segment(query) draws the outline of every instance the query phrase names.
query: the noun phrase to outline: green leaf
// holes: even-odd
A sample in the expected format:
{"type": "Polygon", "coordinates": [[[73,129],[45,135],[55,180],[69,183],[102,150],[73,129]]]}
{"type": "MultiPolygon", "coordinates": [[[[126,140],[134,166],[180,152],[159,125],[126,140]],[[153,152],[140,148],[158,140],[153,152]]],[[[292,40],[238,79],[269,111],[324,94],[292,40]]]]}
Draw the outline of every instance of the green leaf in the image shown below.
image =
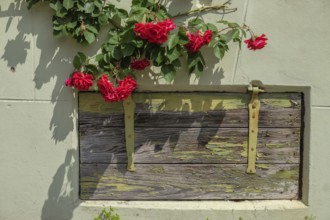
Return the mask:
{"type": "Polygon", "coordinates": [[[107,63],[110,63],[111,61],[111,54],[109,51],[107,54],[106,52],[103,56],[103,60],[107,63]]]}
{"type": "Polygon", "coordinates": [[[171,62],[175,60],[181,56],[179,55],[181,55],[178,47],[176,47],[171,50],[167,52],[167,57],[169,60],[171,62]]]}
{"type": "Polygon", "coordinates": [[[62,31],[53,30],[53,35],[55,38],[59,38],[63,35],[62,31]]]}
{"type": "Polygon", "coordinates": [[[241,30],[242,35],[245,39],[246,37],[246,31],[242,29],[241,30]]]}
{"type": "Polygon", "coordinates": [[[101,14],[98,18],[98,20],[101,25],[107,24],[108,22],[108,16],[105,14],[101,14]]]}
{"type": "Polygon", "coordinates": [[[204,24],[204,21],[200,18],[196,18],[188,21],[188,26],[196,26],[202,24],[204,24]]]}
{"type": "Polygon", "coordinates": [[[136,40],[132,41],[136,46],[138,48],[139,48],[143,47],[144,43],[143,40],[136,40]]]}
{"type": "Polygon", "coordinates": [[[197,63],[199,59],[199,53],[194,53],[190,54],[189,52],[188,57],[188,67],[189,69],[195,66],[197,63]]]}
{"type": "Polygon", "coordinates": [[[225,35],[223,35],[227,43],[231,41],[233,37],[234,30],[232,30],[228,31],[225,35]]]}
{"type": "Polygon", "coordinates": [[[236,23],[228,23],[228,26],[232,28],[236,28],[241,27],[236,23]]]}
{"type": "Polygon", "coordinates": [[[87,30],[95,34],[98,34],[98,31],[95,27],[88,24],[87,23],[86,28],[87,30]]]}
{"type": "Polygon", "coordinates": [[[56,11],[56,16],[62,18],[66,15],[67,15],[68,12],[67,11],[65,8],[62,8],[56,11]]]}
{"type": "Polygon", "coordinates": [[[129,56],[130,56],[134,53],[135,49],[135,46],[133,44],[129,43],[130,44],[126,44],[122,45],[122,53],[124,57],[129,56]]]}
{"type": "Polygon", "coordinates": [[[94,4],[97,8],[101,10],[103,8],[103,4],[102,1],[99,1],[95,0],[94,3],[94,4]]]}
{"type": "Polygon", "coordinates": [[[171,64],[176,68],[181,68],[181,63],[180,59],[177,59],[171,62],[171,64]]]}
{"type": "Polygon", "coordinates": [[[240,30],[238,29],[233,29],[233,36],[232,34],[233,38],[233,39],[238,38],[239,38],[240,32],[240,30]]]}
{"type": "Polygon", "coordinates": [[[77,54],[80,58],[81,62],[84,63],[87,61],[87,57],[84,53],[80,52],[77,53],[77,54]]]}
{"type": "Polygon", "coordinates": [[[94,11],[95,5],[93,3],[89,2],[85,3],[84,7],[84,11],[87,13],[92,13],[94,11]]]}
{"type": "Polygon", "coordinates": [[[86,72],[88,73],[97,74],[98,72],[98,68],[95,66],[97,65],[89,64],[85,66],[86,72]]]}
{"type": "Polygon", "coordinates": [[[68,10],[72,8],[74,5],[74,1],[72,0],[63,0],[63,7],[68,10]]]}
{"type": "Polygon", "coordinates": [[[221,21],[217,21],[217,23],[220,23],[228,25],[229,22],[225,20],[219,20],[221,21]]]}
{"type": "Polygon", "coordinates": [[[225,51],[223,48],[218,45],[214,48],[214,54],[217,58],[222,59],[224,57],[225,51]]]}
{"type": "Polygon", "coordinates": [[[53,29],[57,31],[63,31],[61,30],[65,27],[62,25],[57,25],[55,26],[54,24],[53,29]]]}
{"type": "Polygon", "coordinates": [[[189,43],[189,41],[188,37],[186,33],[186,29],[182,27],[180,27],[178,32],[179,40],[179,44],[183,45],[189,43]]]}
{"type": "Polygon", "coordinates": [[[165,10],[161,9],[156,13],[157,18],[160,20],[164,20],[170,16],[168,14],[165,10]]]}
{"type": "Polygon", "coordinates": [[[144,15],[149,13],[149,10],[147,8],[143,7],[134,6],[131,11],[129,15],[129,17],[128,21],[134,22],[134,21],[138,22],[142,21],[142,20],[144,16],[144,15]]]}
{"type": "Polygon", "coordinates": [[[97,62],[103,59],[103,54],[101,53],[102,54],[97,54],[95,58],[95,59],[97,62]]]}
{"type": "Polygon", "coordinates": [[[114,49],[114,50],[111,51],[111,54],[114,59],[119,60],[121,59],[123,55],[121,50],[120,46],[116,46],[114,49]]]}
{"type": "Polygon", "coordinates": [[[208,46],[211,47],[215,47],[213,46],[217,45],[219,40],[216,38],[214,39],[210,42],[208,46]]]}
{"type": "Polygon", "coordinates": [[[56,1],[55,5],[54,3],[50,3],[49,6],[55,11],[59,11],[62,7],[62,5],[60,1],[56,1]]]}
{"type": "Polygon", "coordinates": [[[167,82],[171,82],[175,78],[176,72],[175,67],[171,64],[166,64],[168,65],[164,65],[161,67],[161,71],[164,76],[164,77],[167,82]]]}
{"type": "Polygon", "coordinates": [[[147,1],[145,0],[132,0],[132,5],[133,7],[138,6],[146,5],[147,1]]]}
{"type": "Polygon", "coordinates": [[[197,78],[198,78],[202,75],[204,68],[204,64],[203,66],[202,62],[198,62],[195,68],[194,72],[197,78]]]}
{"type": "Polygon", "coordinates": [[[218,29],[214,24],[208,23],[207,26],[208,29],[214,31],[212,32],[217,32],[218,30],[218,29]]]}
{"type": "Polygon", "coordinates": [[[79,55],[75,55],[77,56],[74,56],[73,63],[74,68],[76,69],[80,69],[82,63],[79,55]]]}
{"type": "Polygon", "coordinates": [[[168,47],[170,50],[176,46],[179,42],[179,36],[175,34],[171,34],[168,39],[168,47]]]}
{"type": "Polygon", "coordinates": [[[116,9],[115,14],[115,15],[122,19],[126,19],[128,16],[128,12],[126,10],[122,9],[116,9]]]}
{"type": "Polygon", "coordinates": [[[108,38],[108,43],[112,45],[118,45],[119,43],[118,35],[117,34],[115,35],[110,36],[109,40],[108,38]]]}
{"type": "Polygon", "coordinates": [[[77,25],[77,21],[72,21],[74,22],[68,22],[66,25],[67,29],[72,30],[70,29],[74,29],[77,25]]]}
{"type": "Polygon", "coordinates": [[[86,40],[89,44],[93,43],[95,40],[95,35],[92,33],[88,31],[84,31],[83,34],[86,40]]]}
{"type": "Polygon", "coordinates": [[[123,43],[127,43],[131,42],[135,39],[136,35],[134,31],[134,29],[129,29],[125,31],[124,31],[122,35],[121,34],[121,39],[123,43]]]}

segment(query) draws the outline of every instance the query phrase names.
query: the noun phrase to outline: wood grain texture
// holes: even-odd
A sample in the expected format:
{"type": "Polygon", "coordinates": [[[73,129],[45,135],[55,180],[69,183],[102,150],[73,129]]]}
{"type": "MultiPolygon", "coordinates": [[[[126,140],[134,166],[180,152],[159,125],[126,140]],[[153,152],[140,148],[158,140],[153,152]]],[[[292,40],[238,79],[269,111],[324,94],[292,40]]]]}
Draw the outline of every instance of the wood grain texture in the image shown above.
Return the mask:
{"type": "Polygon", "coordinates": [[[259,125],[257,155],[257,174],[246,174],[247,160],[248,125],[248,104],[252,94],[204,92],[192,93],[187,92],[179,93],[158,92],[142,93],[134,93],[133,98],[136,104],[136,108],[134,116],[135,131],[135,161],[137,169],[135,172],[127,172],[126,167],[127,159],[125,145],[124,112],[122,103],[105,103],[99,93],[79,93],[80,192],[81,199],[97,200],[101,199],[114,200],[239,200],[270,199],[299,199],[299,175],[301,143],[302,93],[266,93],[260,94],[261,107],[259,117],[259,125]]]}
{"type": "Polygon", "coordinates": [[[172,164],[139,164],[136,172],[127,172],[124,164],[96,164],[92,165],[84,164],[80,166],[81,174],[80,185],[81,195],[81,199],[135,200],[217,200],[221,199],[225,200],[229,199],[233,200],[238,199],[250,200],[259,199],[294,199],[298,198],[298,187],[299,165],[285,165],[281,164],[265,165],[260,165],[257,168],[257,174],[252,175],[245,173],[246,165],[222,164],[193,165],[189,164],[182,165],[172,164]]]}
{"type": "MultiPolygon", "coordinates": [[[[247,128],[189,128],[185,129],[179,128],[135,128],[135,162],[138,163],[235,163],[247,163],[247,148],[248,132],[247,128]]],[[[82,163],[126,163],[127,161],[123,128],[110,127],[106,127],[101,129],[97,128],[88,130],[82,129],[80,132],[80,157],[82,163]]],[[[258,134],[258,148],[257,146],[258,158],[257,163],[299,163],[300,153],[300,129],[294,128],[262,128],[258,134]]]]}
{"type": "MultiPolygon", "coordinates": [[[[138,93],[133,96],[134,101],[136,102],[135,127],[248,127],[248,111],[247,106],[250,96],[249,94],[225,93],[204,93],[200,94],[188,93],[138,93]]],[[[301,94],[297,93],[277,93],[273,94],[260,94],[261,106],[259,121],[259,127],[300,127],[301,121],[301,94]]],[[[99,98],[99,94],[95,93],[81,93],[79,96],[79,118],[80,126],[87,128],[100,125],[112,127],[120,126],[124,126],[122,103],[105,103],[99,98]]]]}

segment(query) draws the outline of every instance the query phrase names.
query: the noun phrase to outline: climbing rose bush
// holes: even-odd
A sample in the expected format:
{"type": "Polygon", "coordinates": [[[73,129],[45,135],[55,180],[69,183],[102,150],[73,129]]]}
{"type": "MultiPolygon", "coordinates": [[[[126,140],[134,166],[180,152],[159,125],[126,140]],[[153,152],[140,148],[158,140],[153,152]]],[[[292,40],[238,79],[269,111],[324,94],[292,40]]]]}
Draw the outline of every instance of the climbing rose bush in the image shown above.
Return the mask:
{"type": "MultiPolygon", "coordinates": [[[[108,33],[108,37],[98,52],[94,56],[88,57],[82,52],[77,52],[72,61],[74,70],[70,77],[66,79],[65,85],[76,89],[80,91],[99,90],[105,101],[114,102],[123,100],[130,96],[137,86],[135,75],[150,66],[159,67],[157,68],[150,68],[150,72],[159,68],[160,73],[154,72],[157,78],[162,78],[171,83],[180,69],[186,64],[188,69],[188,74],[195,74],[196,78],[200,77],[208,65],[202,53],[201,47],[213,51],[214,56],[221,60],[229,49],[231,42],[241,45],[243,41],[250,50],[259,50],[265,47],[268,39],[265,34],[256,36],[246,24],[240,25],[234,22],[227,21],[222,18],[214,23],[209,23],[200,16],[194,17],[192,15],[213,10],[221,10],[229,13],[235,11],[229,8],[230,1],[226,1],[220,5],[212,5],[173,15],[168,12],[167,8],[158,1],[148,0],[132,0],[129,12],[114,5],[109,1],[99,0],[95,1],[83,0],[76,1],[51,0],[50,6],[54,12],[52,19],[53,23],[53,34],[58,37],[65,35],[70,35],[79,43],[85,46],[91,44],[97,40],[102,27],[108,25],[112,27],[108,33]],[[189,16],[187,22],[175,24],[175,18],[189,16]],[[81,6],[88,2],[88,8],[81,6]]],[[[27,0],[28,9],[41,0],[27,0]]]]}

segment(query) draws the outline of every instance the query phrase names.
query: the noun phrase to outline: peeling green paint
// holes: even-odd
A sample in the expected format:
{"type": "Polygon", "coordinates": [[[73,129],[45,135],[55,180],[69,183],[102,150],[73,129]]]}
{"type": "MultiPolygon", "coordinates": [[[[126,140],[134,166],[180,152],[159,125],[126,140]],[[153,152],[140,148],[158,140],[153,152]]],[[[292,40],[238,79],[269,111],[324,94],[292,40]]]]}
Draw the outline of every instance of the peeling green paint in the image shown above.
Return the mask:
{"type": "Polygon", "coordinates": [[[262,191],[263,190],[257,187],[256,187],[249,186],[245,188],[244,191],[244,192],[251,193],[261,193],[262,191]]]}
{"type": "Polygon", "coordinates": [[[282,170],[278,171],[275,175],[276,178],[285,179],[290,179],[295,180],[299,178],[299,170],[297,169],[293,169],[291,170],[282,170]]]}
{"type": "Polygon", "coordinates": [[[161,165],[151,165],[150,172],[155,173],[160,173],[158,174],[165,173],[165,170],[163,166],[161,165]]]}
{"type": "Polygon", "coordinates": [[[258,168],[265,169],[269,169],[271,165],[269,164],[256,164],[257,169],[258,168]]]}
{"type": "Polygon", "coordinates": [[[229,184],[210,184],[212,185],[208,185],[207,191],[211,192],[213,191],[217,191],[220,189],[218,188],[225,189],[223,190],[227,193],[231,193],[235,192],[235,188],[238,188],[233,185],[229,184]]]}

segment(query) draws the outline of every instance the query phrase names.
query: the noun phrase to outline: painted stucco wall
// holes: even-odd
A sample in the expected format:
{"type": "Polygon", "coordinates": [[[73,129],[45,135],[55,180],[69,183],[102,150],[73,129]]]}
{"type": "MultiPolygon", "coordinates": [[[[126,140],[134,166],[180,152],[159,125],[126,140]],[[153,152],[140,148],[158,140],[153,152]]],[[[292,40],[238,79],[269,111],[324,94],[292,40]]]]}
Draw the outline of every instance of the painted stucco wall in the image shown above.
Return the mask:
{"type": "MultiPolygon", "coordinates": [[[[192,90],[192,88],[219,90],[244,90],[251,80],[261,80],[269,91],[301,91],[305,93],[306,101],[306,115],[305,120],[303,202],[287,201],[234,202],[223,201],[201,202],[104,202],[86,202],[78,200],[78,172],[79,164],[77,122],[77,94],[62,85],[72,69],[71,60],[77,51],[83,51],[91,55],[99,48],[99,44],[86,48],[82,48],[69,38],[54,39],[51,30],[51,10],[41,3],[28,12],[23,0],[10,1],[0,0],[0,144],[0,219],[21,219],[88,220],[97,215],[103,206],[113,206],[124,220],[134,219],[181,220],[222,220],[255,219],[264,220],[283,219],[303,220],[305,216],[314,215],[319,220],[330,220],[330,177],[329,173],[330,161],[329,133],[330,115],[330,27],[330,0],[232,0],[232,6],[238,8],[237,13],[226,15],[225,19],[233,19],[240,23],[245,22],[253,27],[256,33],[266,33],[269,38],[269,44],[262,50],[254,52],[247,50],[244,46],[241,51],[234,45],[220,65],[213,65],[216,61],[211,54],[207,55],[207,61],[210,65],[201,79],[188,78],[184,68],[172,85],[168,87],[158,86],[163,80],[156,80],[145,73],[138,82],[140,90],[153,89],[192,90]]],[[[196,6],[196,1],[169,1],[170,12],[184,11],[196,6]]],[[[205,19],[218,20],[222,15],[212,13],[205,15],[205,19]]],[[[222,1],[203,0],[203,4],[215,4],[222,1]]],[[[124,6],[130,1],[122,0],[117,5],[124,6]]]]}

